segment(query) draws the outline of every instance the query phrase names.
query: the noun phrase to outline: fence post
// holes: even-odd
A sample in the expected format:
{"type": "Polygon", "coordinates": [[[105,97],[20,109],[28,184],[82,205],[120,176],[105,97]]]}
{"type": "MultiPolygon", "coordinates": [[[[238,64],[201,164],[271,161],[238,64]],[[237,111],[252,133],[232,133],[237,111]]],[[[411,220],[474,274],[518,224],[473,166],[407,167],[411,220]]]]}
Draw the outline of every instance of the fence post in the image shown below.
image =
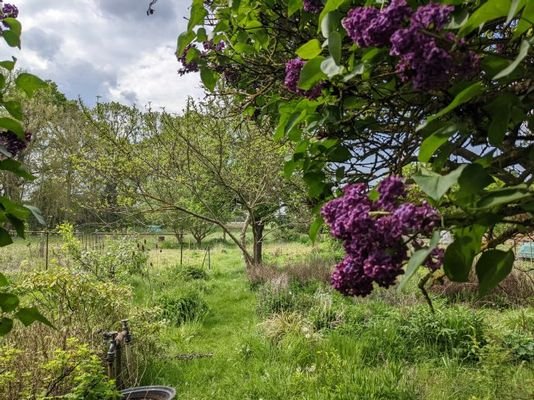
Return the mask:
{"type": "Polygon", "coordinates": [[[208,270],[211,270],[211,250],[209,246],[208,249],[208,270]]]}
{"type": "Polygon", "coordinates": [[[50,231],[46,230],[46,235],[45,254],[45,270],[49,269],[48,268],[49,262],[49,232],[50,231]]]}
{"type": "Polygon", "coordinates": [[[180,267],[184,266],[183,265],[183,241],[181,241],[180,244],[180,267]]]}

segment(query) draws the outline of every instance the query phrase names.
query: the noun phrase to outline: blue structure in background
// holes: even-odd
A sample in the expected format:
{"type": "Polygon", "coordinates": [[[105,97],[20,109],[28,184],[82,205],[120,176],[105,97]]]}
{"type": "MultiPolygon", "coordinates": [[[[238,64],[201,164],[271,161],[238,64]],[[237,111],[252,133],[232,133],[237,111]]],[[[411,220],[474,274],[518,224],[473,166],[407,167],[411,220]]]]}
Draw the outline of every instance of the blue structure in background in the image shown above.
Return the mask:
{"type": "Polygon", "coordinates": [[[151,233],[161,233],[162,231],[162,226],[160,225],[148,225],[148,231],[151,233]]]}
{"type": "Polygon", "coordinates": [[[534,242],[527,242],[520,245],[519,251],[517,256],[518,258],[534,260],[534,242]]]}

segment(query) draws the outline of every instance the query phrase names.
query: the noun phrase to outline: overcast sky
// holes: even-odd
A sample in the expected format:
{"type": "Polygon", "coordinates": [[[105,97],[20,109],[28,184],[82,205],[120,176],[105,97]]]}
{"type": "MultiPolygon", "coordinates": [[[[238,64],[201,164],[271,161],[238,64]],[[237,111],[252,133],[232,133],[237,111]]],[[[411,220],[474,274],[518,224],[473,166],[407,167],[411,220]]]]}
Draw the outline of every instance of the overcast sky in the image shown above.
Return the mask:
{"type": "Polygon", "coordinates": [[[188,96],[202,97],[198,75],[178,76],[177,71],[180,66],[174,54],[177,36],[185,28],[190,0],[159,0],[155,7],[155,13],[150,17],[146,15],[149,0],[14,0],[4,2],[16,4],[20,10],[19,19],[23,25],[22,50],[12,49],[7,54],[3,45],[2,56],[13,55],[18,58],[18,66],[43,78],[55,81],[68,98],[76,99],[79,95],[86,103],[94,104],[98,95],[103,102],[112,100],[144,106],[150,102],[153,108],[165,107],[169,112],[179,112],[188,96]]]}

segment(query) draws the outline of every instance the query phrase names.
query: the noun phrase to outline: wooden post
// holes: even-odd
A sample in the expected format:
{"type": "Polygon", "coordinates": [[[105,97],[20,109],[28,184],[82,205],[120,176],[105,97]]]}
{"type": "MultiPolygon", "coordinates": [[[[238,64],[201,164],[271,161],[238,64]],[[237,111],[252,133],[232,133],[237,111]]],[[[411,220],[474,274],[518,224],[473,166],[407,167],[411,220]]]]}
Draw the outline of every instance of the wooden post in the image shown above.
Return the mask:
{"type": "Polygon", "coordinates": [[[208,270],[211,270],[211,258],[210,247],[208,247],[208,270]]]}
{"type": "Polygon", "coordinates": [[[47,229],[46,233],[45,258],[45,267],[46,271],[48,269],[49,261],[49,232],[47,229]]]}
{"type": "Polygon", "coordinates": [[[180,244],[180,267],[184,266],[183,265],[183,241],[181,241],[180,244]]]}

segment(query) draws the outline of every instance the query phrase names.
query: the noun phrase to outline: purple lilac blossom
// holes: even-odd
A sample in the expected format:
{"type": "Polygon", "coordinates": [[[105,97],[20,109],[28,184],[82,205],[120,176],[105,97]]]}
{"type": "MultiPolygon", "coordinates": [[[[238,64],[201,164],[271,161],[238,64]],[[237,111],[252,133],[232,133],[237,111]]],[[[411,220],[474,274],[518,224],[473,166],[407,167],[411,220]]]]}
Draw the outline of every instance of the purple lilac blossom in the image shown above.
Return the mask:
{"type": "Polygon", "coordinates": [[[18,8],[14,5],[10,4],[7,4],[7,3],[3,5],[2,12],[2,18],[17,18],[19,13],[19,12],[18,8]]]}
{"type": "Polygon", "coordinates": [[[323,7],[323,3],[319,0],[304,0],[304,10],[307,12],[315,14],[319,13],[322,9],[323,7]]]}
{"type": "MultiPolygon", "coordinates": [[[[321,213],[333,236],[343,241],[346,257],[335,269],[332,275],[332,286],[344,294],[365,296],[371,292],[373,282],[383,287],[388,287],[394,284],[398,276],[404,273],[403,264],[408,258],[408,244],[405,238],[410,237],[414,242],[414,248],[420,243],[419,236],[429,236],[438,225],[440,217],[437,211],[426,202],[416,205],[404,201],[406,193],[405,185],[401,178],[392,176],[382,181],[378,187],[379,198],[375,201],[370,200],[367,186],[361,183],[347,186],[342,196],[325,204],[321,213]]],[[[429,268],[434,269],[441,265],[442,251],[436,249],[425,263],[429,268]]]]}
{"type": "Polygon", "coordinates": [[[411,19],[411,26],[421,29],[434,29],[439,30],[443,28],[448,21],[454,9],[453,5],[446,5],[435,3],[431,3],[426,5],[418,7],[411,19]]]}
{"type": "Polygon", "coordinates": [[[188,45],[184,50],[182,54],[178,57],[178,61],[182,64],[182,68],[179,69],[178,72],[180,76],[192,72],[197,72],[199,71],[199,67],[197,62],[193,61],[187,61],[187,56],[190,50],[195,49],[197,48],[193,45],[188,45]]]}
{"type": "Polygon", "coordinates": [[[390,4],[381,11],[374,7],[357,7],[349,11],[346,18],[343,19],[342,24],[351,39],[361,47],[380,46],[388,45],[392,34],[402,26],[403,22],[409,18],[412,12],[411,8],[407,5],[406,0],[392,0],[390,4]]]}
{"type": "Polygon", "coordinates": [[[284,84],[288,90],[296,94],[298,90],[298,82],[301,71],[304,65],[304,61],[298,57],[294,59],[290,60],[286,63],[285,70],[286,75],[285,76],[284,84]]]}
{"type": "Polygon", "coordinates": [[[26,132],[25,135],[24,140],[19,138],[15,132],[7,131],[0,133],[0,145],[4,146],[6,150],[10,153],[12,157],[16,156],[26,149],[30,141],[31,141],[32,135],[30,132],[26,132]]]}

